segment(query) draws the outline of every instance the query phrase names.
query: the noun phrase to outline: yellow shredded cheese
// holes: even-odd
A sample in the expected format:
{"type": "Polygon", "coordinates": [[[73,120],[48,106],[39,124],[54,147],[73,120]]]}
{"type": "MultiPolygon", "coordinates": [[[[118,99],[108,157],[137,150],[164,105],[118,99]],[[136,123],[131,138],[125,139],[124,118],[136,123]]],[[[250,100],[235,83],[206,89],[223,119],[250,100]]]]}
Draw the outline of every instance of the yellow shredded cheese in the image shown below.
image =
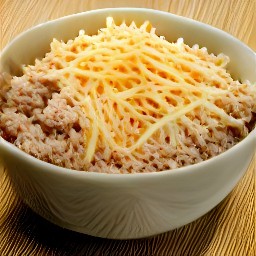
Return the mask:
{"type": "Polygon", "coordinates": [[[148,21],[139,27],[133,22],[128,26],[125,22],[117,26],[110,16],[107,20],[107,27],[102,29],[95,35],[90,36],[81,31],[78,37],[65,43],[54,40],[50,46],[55,57],[51,61],[54,68],[47,71],[49,76],[55,76],[59,78],[59,88],[71,87],[74,92],[74,98],[79,102],[91,123],[91,130],[84,130],[85,144],[85,160],[90,164],[100,144],[104,144],[113,151],[127,152],[132,155],[160,129],[165,129],[170,136],[170,142],[173,146],[177,146],[177,137],[180,127],[176,123],[202,106],[209,116],[214,117],[225,125],[243,130],[243,121],[235,119],[216,105],[215,100],[217,96],[221,97],[229,93],[229,85],[233,80],[224,68],[228,60],[225,55],[216,56],[208,54],[204,48],[190,48],[180,40],[176,43],[169,42],[155,34],[155,30],[148,21]]]}

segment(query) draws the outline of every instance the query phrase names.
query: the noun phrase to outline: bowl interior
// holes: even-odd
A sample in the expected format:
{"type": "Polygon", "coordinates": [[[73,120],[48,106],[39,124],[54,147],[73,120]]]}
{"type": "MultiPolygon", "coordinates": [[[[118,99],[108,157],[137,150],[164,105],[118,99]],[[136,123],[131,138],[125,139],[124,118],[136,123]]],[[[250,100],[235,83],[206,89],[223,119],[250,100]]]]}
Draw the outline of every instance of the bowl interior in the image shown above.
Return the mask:
{"type": "Polygon", "coordinates": [[[5,71],[15,75],[21,74],[21,64],[33,64],[35,59],[43,57],[46,52],[50,50],[50,43],[54,38],[65,41],[73,38],[77,36],[80,29],[84,29],[88,35],[96,33],[98,29],[105,27],[106,17],[112,16],[117,24],[125,20],[128,23],[134,21],[138,24],[142,24],[145,20],[149,20],[156,29],[157,35],[163,35],[168,41],[175,41],[180,37],[184,38],[185,43],[191,46],[198,43],[200,47],[206,46],[209,53],[219,54],[224,53],[230,57],[230,61],[228,68],[234,78],[243,80],[247,79],[252,82],[256,82],[256,55],[251,49],[237,39],[226,33],[210,26],[190,19],[159,11],[147,9],[125,8],[115,8],[111,9],[103,9],[76,14],[45,23],[37,26],[23,33],[11,42],[3,51],[1,55],[0,65],[1,71],[5,71]]]}

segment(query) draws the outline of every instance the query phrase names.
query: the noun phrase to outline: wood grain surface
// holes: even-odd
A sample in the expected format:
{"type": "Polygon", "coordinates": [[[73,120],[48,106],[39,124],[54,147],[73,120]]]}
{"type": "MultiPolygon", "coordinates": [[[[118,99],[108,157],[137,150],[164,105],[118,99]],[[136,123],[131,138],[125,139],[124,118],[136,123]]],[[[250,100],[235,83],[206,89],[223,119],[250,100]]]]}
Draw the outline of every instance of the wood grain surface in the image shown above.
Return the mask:
{"type": "MultiPolygon", "coordinates": [[[[17,196],[10,185],[5,169],[0,162],[0,256],[19,255],[129,255],[175,255],[180,256],[208,255],[227,256],[231,255],[246,256],[256,255],[255,225],[256,221],[256,195],[256,171],[254,158],[245,175],[229,196],[210,212],[196,221],[179,229],[175,230],[150,238],[135,240],[125,240],[121,241],[96,238],[66,230],[51,224],[32,212],[17,196]]],[[[0,50],[21,32],[37,24],[70,14],[94,9],[110,7],[144,7],[166,11],[198,20],[214,26],[228,32],[256,50],[256,22],[255,18],[256,2],[252,0],[217,0],[213,1],[195,0],[182,0],[178,1],[164,0],[116,0],[110,1],[96,0],[0,0],[0,50]]]]}

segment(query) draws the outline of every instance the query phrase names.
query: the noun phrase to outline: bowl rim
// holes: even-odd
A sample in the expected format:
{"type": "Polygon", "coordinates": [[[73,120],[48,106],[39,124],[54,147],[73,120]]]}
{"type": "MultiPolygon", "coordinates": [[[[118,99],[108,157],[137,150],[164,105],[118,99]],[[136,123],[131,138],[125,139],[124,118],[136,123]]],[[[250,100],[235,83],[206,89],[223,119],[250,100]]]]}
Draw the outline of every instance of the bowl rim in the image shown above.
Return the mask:
{"type": "Polygon", "coordinates": [[[127,7],[118,7],[114,8],[107,8],[95,9],[76,13],[67,15],[54,19],[43,22],[29,28],[23,31],[16,36],[9,42],[8,42],[0,52],[0,65],[1,63],[1,57],[5,51],[15,43],[19,39],[28,33],[41,27],[46,26],[52,23],[61,22],[65,20],[71,19],[76,16],[81,16],[88,15],[92,13],[99,13],[112,12],[117,13],[122,11],[135,12],[146,13],[150,13],[162,15],[171,17],[175,19],[196,25],[206,28],[211,29],[212,31],[227,37],[235,41],[240,44],[253,54],[254,54],[256,59],[256,52],[246,44],[239,39],[227,32],[218,28],[200,21],[187,17],[169,12],[150,8],[127,7]]]}
{"type": "Polygon", "coordinates": [[[213,164],[217,161],[221,161],[226,158],[228,158],[233,155],[234,152],[238,151],[248,143],[249,143],[249,140],[254,140],[255,150],[256,153],[256,128],[254,128],[246,137],[236,144],[229,149],[213,157],[198,163],[193,164],[173,169],[169,169],[157,172],[135,173],[115,173],[95,172],[81,171],[67,168],[59,166],[46,162],[35,157],[23,151],[17,147],[13,144],[7,141],[0,136],[0,152],[2,147],[11,152],[12,155],[16,154],[18,158],[23,158],[23,161],[30,162],[35,168],[39,167],[43,172],[52,172],[56,174],[64,175],[68,175],[78,179],[84,178],[92,180],[111,181],[115,180],[120,181],[125,181],[137,179],[149,179],[157,177],[177,176],[195,173],[202,171],[207,171],[205,167],[213,164]]]}
{"type": "MultiPolygon", "coordinates": [[[[137,173],[113,173],[81,171],[58,166],[39,159],[23,151],[11,143],[7,141],[0,136],[0,150],[4,148],[14,154],[26,161],[46,172],[52,172],[56,174],[67,175],[74,177],[74,178],[95,180],[104,182],[115,180],[119,182],[123,180],[126,182],[130,180],[140,179],[149,179],[157,177],[166,177],[166,175],[183,175],[190,173],[197,172],[201,170],[206,171],[204,167],[229,156],[235,151],[239,151],[239,149],[251,140],[255,139],[255,147],[256,145],[256,126],[246,137],[226,151],[221,153],[218,155],[198,163],[173,169],[169,169],[157,172],[137,173]]],[[[86,11],[72,14],[38,24],[26,30],[19,34],[4,47],[0,53],[0,66],[1,64],[1,56],[14,44],[21,38],[27,34],[43,26],[70,19],[76,16],[82,16],[94,13],[107,13],[105,12],[117,13],[122,11],[148,13],[152,13],[162,15],[166,15],[184,22],[184,23],[191,23],[196,26],[200,26],[222,35],[235,42],[255,56],[256,60],[256,53],[248,46],[240,40],[232,35],[220,29],[199,21],[190,18],[164,11],[147,8],[125,7],[119,7],[117,8],[105,8],[86,11]]]]}

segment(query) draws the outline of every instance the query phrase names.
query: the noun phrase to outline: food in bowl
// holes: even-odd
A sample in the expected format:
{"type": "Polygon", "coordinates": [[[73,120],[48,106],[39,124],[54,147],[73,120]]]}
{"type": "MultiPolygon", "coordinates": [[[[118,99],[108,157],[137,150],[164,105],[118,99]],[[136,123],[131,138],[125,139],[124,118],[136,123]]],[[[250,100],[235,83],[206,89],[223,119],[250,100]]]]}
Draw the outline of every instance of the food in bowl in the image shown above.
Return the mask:
{"type": "MultiPolygon", "coordinates": [[[[154,235],[180,227],[198,218],[210,210],[226,197],[245,173],[255,153],[256,129],[253,129],[242,141],[219,155],[197,164],[192,164],[169,171],[163,171],[146,173],[120,174],[110,175],[106,173],[102,173],[71,170],[39,160],[20,150],[13,144],[0,137],[0,156],[5,166],[13,187],[27,205],[34,211],[48,220],[62,227],[95,236],[119,239],[139,238],[154,235]]],[[[222,53],[229,56],[230,61],[226,67],[235,79],[255,81],[256,72],[255,68],[256,60],[254,51],[229,34],[205,24],[182,17],[160,11],[137,8],[114,8],[112,9],[95,10],[72,15],[42,24],[23,33],[11,42],[2,50],[0,65],[2,71],[18,76],[22,64],[28,65],[34,62],[35,58],[43,58],[49,49],[50,42],[55,38],[66,42],[71,38],[75,38],[79,30],[83,29],[90,35],[96,34],[99,29],[104,27],[106,17],[112,16],[119,25],[124,19],[128,25],[134,20],[138,25],[147,20],[156,27],[159,35],[164,35],[168,41],[173,42],[182,37],[187,44],[191,46],[197,43],[202,46],[206,46],[209,52],[222,53]]]]}
{"type": "Polygon", "coordinates": [[[112,17],[108,17],[106,28],[99,29],[98,33],[90,36],[81,31],[75,39],[65,42],[54,39],[51,45],[51,49],[42,60],[37,59],[34,65],[23,66],[23,75],[11,77],[1,88],[1,102],[0,135],[5,139],[24,151],[44,161],[67,168],[92,172],[121,173],[132,173],[155,172],[176,168],[200,162],[213,157],[227,150],[247,136],[255,124],[256,102],[256,86],[248,82],[242,82],[233,79],[226,68],[229,58],[223,54],[216,55],[208,53],[206,47],[200,48],[197,44],[191,47],[185,44],[181,38],[174,42],[169,42],[163,37],[157,35],[151,24],[147,21],[138,27],[134,22],[129,24],[123,23],[116,25],[112,17]]]}

